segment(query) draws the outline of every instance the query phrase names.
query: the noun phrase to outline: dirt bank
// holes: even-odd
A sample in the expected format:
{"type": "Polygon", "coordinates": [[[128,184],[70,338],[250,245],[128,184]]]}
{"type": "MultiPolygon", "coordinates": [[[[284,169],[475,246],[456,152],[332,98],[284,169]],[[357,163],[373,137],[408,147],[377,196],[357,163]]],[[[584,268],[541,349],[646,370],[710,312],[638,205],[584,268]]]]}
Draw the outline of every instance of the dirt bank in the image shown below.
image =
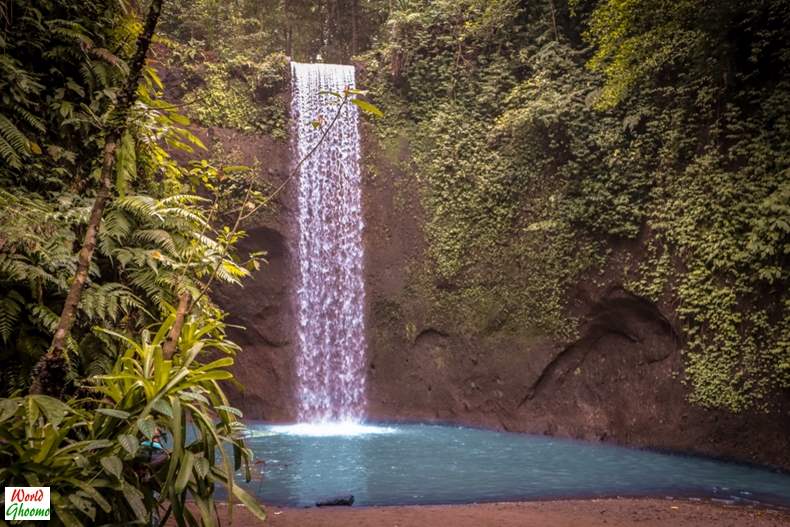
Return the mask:
{"type": "MultiPolygon", "coordinates": [[[[790,512],[731,506],[715,503],[649,499],[609,499],[600,500],[532,502],[439,506],[413,506],[312,509],[268,508],[269,519],[262,524],[239,506],[235,507],[232,525],[240,527],[266,526],[273,527],[413,527],[451,526],[456,527],[598,527],[621,527],[637,525],[647,527],[775,527],[790,525],[790,512]]],[[[221,515],[226,526],[227,511],[221,506],[221,515]]]]}

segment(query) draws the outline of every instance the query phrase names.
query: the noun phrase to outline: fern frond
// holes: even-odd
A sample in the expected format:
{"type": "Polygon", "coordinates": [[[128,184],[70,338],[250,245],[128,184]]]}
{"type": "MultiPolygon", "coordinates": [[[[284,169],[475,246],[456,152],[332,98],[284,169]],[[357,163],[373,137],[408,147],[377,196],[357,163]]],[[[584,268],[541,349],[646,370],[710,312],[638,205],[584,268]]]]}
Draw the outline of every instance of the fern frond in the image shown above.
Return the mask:
{"type": "Polygon", "coordinates": [[[49,334],[53,334],[59,323],[59,316],[48,307],[41,304],[28,304],[27,307],[31,314],[30,318],[39,329],[49,334]]]}
{"type": "Polygon", "coordinates": [[[4,298],[0,299],[0,336],[6,344],[15,329],[24,304],[24,298],[17,291],[11,290],[4,298]]]}
{"type": "Polygon", "coordinates": [[[122,284],[114,282],[110,282],[100,285],[93,284],[84,291],[80,302],[79,309],[88,319],[98,322],[117,322],[120,317],[129,313],[133,310],[143,306],[142,300],[138,297],[127,287],[122,284]]]}
{"type": "Polygon", "coordinates": [[[89,88],[89,91],[94,91],[96,84],[96,78],[89,62],[84,62],[79,65],[79,71],[82,82],[83,85],[89,88]]]}
{"type": "Polygon", "coordinates": [[[177,253],[176,244],[170,233],[161,229],[146,229],[135,231],[132,235],[131,239],[136,242],[147,243],[151,244],[172,254],[177,253]]]}
{"type": "Polygon", "coordinates": [[[0,78],[15,88],[17,100],[22,103],[31,104],[26,95],[35,95],[41,92],[44,88],[43,84],[38,82],[38,76],[31,72],[23,68],[21,63],[17,60],[6,54],[0,54],[0,78]]]}
{"type": "Polygon", "coordinates": [[[15,107],[14,110],[21,120],[33,128],[43,133],[47,131],[43,120],[36,116],[26,109],[22,107],[15,107]]]}
{"type": "Polygon", "coordinates": [[[160,208],[160,213],[163,215],[168,215],[172,217],[185,219],[193,222],[201,227],[208,226],[208,224],[202,214],[193,210],[187,208],[177,207],[160,208]]]}
{"type": "Polygon", "coordinates": [[[28,140],[8,118],[0,113],[0,155],[12,168],[21,168],[21,158],[27,154],[28,144],[28,140]]]}
{"type": "Polygon", "coordinates": [[[112,81],[114,77],[112,75],[108,70],[107,64],[92,62],[92,71],[100,86],[105,89],[114,86],[112,81]]]}
{"type": "Polygon", "coordinates": [[[204,197],[192,194],[179,194],[170,196],[160,199],[160,204],[165,207],[176,205],[185,205],[199,203],[207,203],[212,201],[204,197]]]}
{"type": "Polygon", "coordinates": [[[223,260],[217,269],[217,277],[224,282],[238,285],[241,283],[240,279],[249,275],[249,271],[239,266],[230,260],[223,260]]]}
{"type": "Polygon", "coordinates": [[[12,255],[0,254],[0,278],[6,281],[21,281],[25,279],[27,275],[27,264],[23,261],[19,255],[12,255]]]}
{"type": "Polygon", "coordinates": [[[20,169],[21,167],[21,160],[14,147],[9,143],[0,135],[0,156],[10,167],[20,169]]]}
{"type": "Polygon", "coordinates": [[[120,198],[115,202],[117,207],[141,219],[150,221],[154,219],[162,222],[162,216],[158,213],[157,200],[151,197],[143,195],[133,195],[120,198]]]}
{"type": "Polygon", "coordinates": [[[145,292],[146,296],[155,304],[158,309],[163,310],[165,306],[164,290],[158,282],[158,277],[156,272],[149,268],[145,267],[140,267],[130,274],[130,283],[145,292]]]}
{"type": "Polygon", "coordinates": [[[60,36],[67,40],[75,41],[84,49],[89,49],[94,47],[93,40],[87,35],[88,31],[81,25],[72,21],[59,19],[48,22],[49,28],[52,34],[60,36]]]}
{"type": "Polygon", "coordinates": [[[9,120],[6,116],[0,114],[0,135],[2,135],[5,140],[15,148],[20,156],[27,154],[28,148],[28,138],[18,129],[14,123],[9,120]]]}
{"type": "Polygon", "coordinates": [[[113,207],[105,215],[102,224],[101,235],[119,241],[126,238],[132,230],[132,223],[127,215],[123,210],[113,207]]]}

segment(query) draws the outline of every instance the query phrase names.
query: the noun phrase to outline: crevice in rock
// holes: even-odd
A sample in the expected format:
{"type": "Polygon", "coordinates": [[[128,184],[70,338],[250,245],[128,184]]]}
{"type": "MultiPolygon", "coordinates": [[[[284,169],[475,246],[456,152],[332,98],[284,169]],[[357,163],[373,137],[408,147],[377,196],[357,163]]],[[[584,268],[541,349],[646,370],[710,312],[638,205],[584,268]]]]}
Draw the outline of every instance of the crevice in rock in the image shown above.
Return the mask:
{"type": "MultiPolygon", "coordinates": [[[[618,286],[612,288],[591,308],[589,321],[582,330],[581,337],[560,351],[552,360],[548,362],[528,389],[516,408],[520,408],[537,394],[548,379],[561,369],[556,378],[561,379],[569,372],[581,366],[590,351],[599,340],[606,336],[614,335],[626,339],[637,347],[644,342],[644,335],[640,334],[640,325],[658,326],[664,332],[672,336],[673,342],[678,343],[680,338],[674,327],[653,302],[647,299],[631,293],[618,286]],[[571,363],[574,356],[579,359],[571,363]]],[[[656,356],[645,355],[644,362],[650,364],[666,359],[671,353],[672,348],[656,356]]]]}
{"type": "Polygon", "coordinates": [[[288,341],[279,341],[273,340],[259,333],[258,334],[258,342],[272,348],[281,348],[286,347],[291,343],[288,341]]]}
{"type": "Polygon", "coordinates": [[[414,344],[415,346],[422,341],[427,339],[444,338],[448,338],[449,334],[434,328],[430,327],[421,331],[414,339],[414,344]]]}

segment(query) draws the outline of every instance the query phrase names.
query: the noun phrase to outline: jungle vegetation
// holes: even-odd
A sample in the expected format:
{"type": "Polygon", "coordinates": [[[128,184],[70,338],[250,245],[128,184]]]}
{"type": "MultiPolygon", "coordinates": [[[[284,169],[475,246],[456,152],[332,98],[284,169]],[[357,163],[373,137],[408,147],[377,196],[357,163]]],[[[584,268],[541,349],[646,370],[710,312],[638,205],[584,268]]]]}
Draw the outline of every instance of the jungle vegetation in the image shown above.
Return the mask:
{"type": "Polygon", "coordinates": [[[617,268],[625,285],[671,311],[682,332],[686,379],[694,403],[736,412],[768,410],[776,393],[790,388],[790,44],[786,37],[790,11],[788,0],[541,0],[275,0],[127,2],[122,0],[8,0],[0,5],[0,397],[0,480],[14,484],[51,483],[54,512],[64,526],[149,521],[157,507],[184,526],[215,522],[213,491],[220,482],[260,515],[257,505],[232,482],[235,471],[250,467],[238,413],[222,390],[238,347],[225,336],[224,314],[211,300],[217,282],[238,284],[259,264],[257,257],[243,262],[232,248],[243,235],[243,211],[269,206],[257,167],[230,166],[210,154],[190,128],[190,120],[287,140],[287,60],[354,62],[386,115],[371,128],[385,149],[406,141],[411,157],[403,168],[423,208],[430,263],[413,270],[418,285],[460,323],[475,327],[490,304],[503,305],[505,329],[535,328],[543,334],[573,339],[576,322],[567,314],[567,293],[576,281],[610,266],[620,247],[629,247],[629,264],[617,268]],[[173,437],[173,455],[163,469],[147,469],[140,445],[159,429],[173,437]],[[160,3],[146,60],[137,60],[152,11],[160,3]],[[178,64],[184,74],[174,86],[163,85],[162,72],[178,64]],[[97,227],[89,255],[84,250],[91,227],[97,227]],[[168,89],[186,105],[165,99],[168,89]],[[187,421],[198,431],[187,438],[187,421]],[[437,281],[458,286],[436,289],[437,281]]]}
{"type": "Polygon", "coordinates": [[[419,188],[431,263],[414,270],[418,294],[432,295],[439,312],[453,314],[453,322],[482,332],[493,323],[515,333],[524,329],[573,340],[576,322],[568,313],[568,293],[579,280],[620,282],[633,292],[658,302],[681,333],[685,367],[681,375],[694,403],[735,412],[769,410],[777,394],[790,388],[790,156],[790,47],[784,31],[790,21],[790,2],[777,0],[703,2],[698,0],[405,1],[394,3],[371,48],[359,59],[387,116],[375,127],[386,152],[407,143],[412,156],[403,170],[412,177],[405,186],[419,188]]]}

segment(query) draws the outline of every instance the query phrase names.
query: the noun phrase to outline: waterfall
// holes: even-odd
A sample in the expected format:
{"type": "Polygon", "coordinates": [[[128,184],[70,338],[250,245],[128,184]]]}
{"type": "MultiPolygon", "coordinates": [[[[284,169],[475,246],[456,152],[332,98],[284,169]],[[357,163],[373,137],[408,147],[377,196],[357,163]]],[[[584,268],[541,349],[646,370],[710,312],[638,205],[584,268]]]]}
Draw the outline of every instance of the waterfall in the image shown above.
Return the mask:
{"type": "Polygon", "coordinates": [[[298,171],[298,246],[299,281],[296,297],[299,347],[296,361],[298,401],[298,420],[302,422],[359,421],[365,416],[365,353],[363,255],[360,174],[360,137],[358,127],[358,109],[352,104],[345,105],[332,127],[332,120],[338,111],[341,100],[324,92],[342,93],[346,87],[354,87],[355,75],[354,66],[292,63],[292,114],[295,124],[294,150],[296,162],[307,157],[298,171]]]}

